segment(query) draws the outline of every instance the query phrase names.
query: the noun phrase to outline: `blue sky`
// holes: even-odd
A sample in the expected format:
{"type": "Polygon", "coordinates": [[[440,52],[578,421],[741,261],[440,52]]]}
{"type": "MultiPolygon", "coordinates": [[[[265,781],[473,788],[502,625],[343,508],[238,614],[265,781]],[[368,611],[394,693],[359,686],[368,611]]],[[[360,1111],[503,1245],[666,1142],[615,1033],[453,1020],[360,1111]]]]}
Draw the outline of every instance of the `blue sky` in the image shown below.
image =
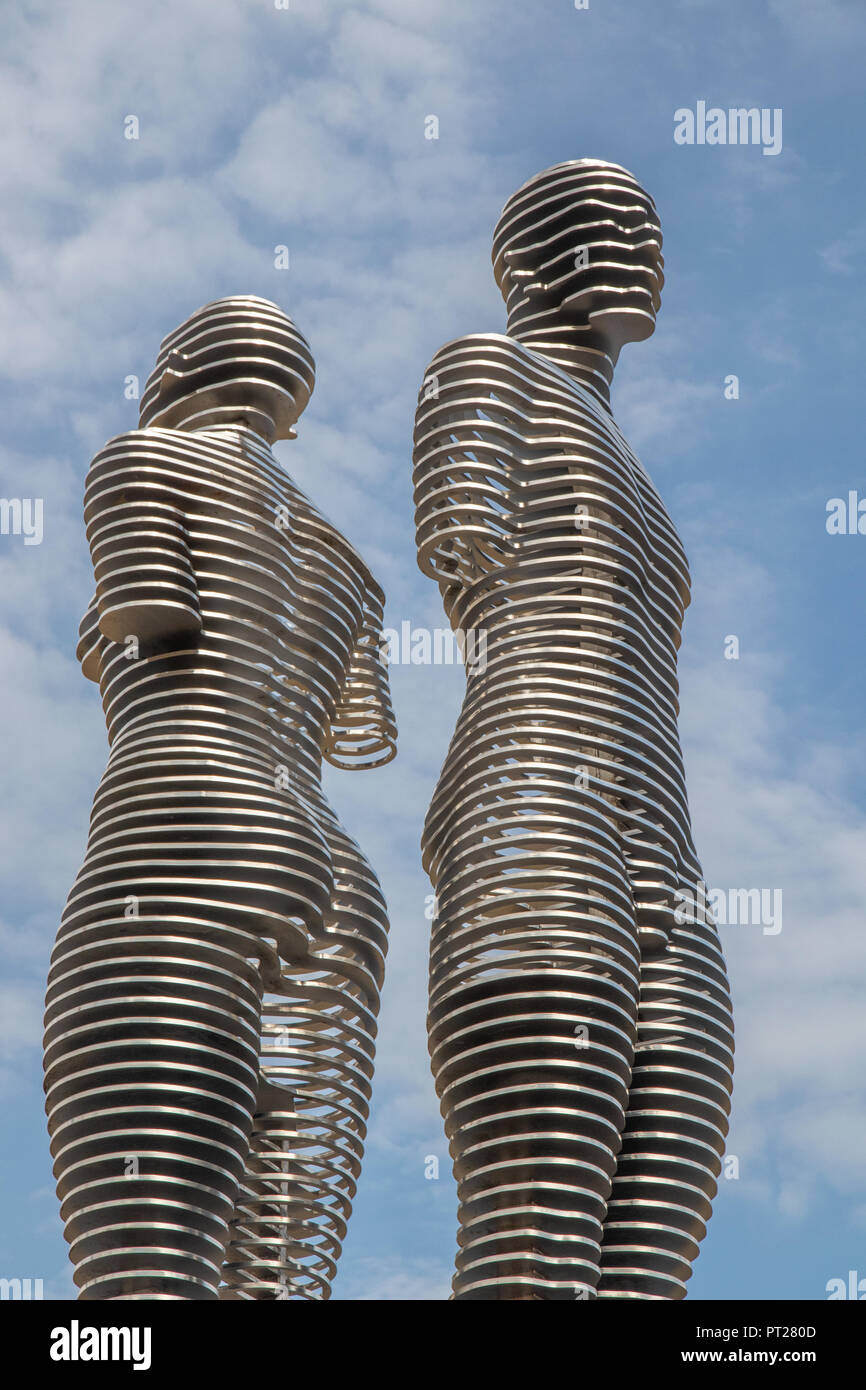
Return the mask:
{"type": "MultiPolygon", "coordinates": [[[[682,730],[696,841],[711,886],[782,889],[785,920],[777,936],[750,925],[722,928],[736,1004],[737,1067],[731,1144],[741,1175],[723,1184],[689,1297],[822,1299],[828,1279],[866,1272],[866,1115],[863,1072],[866,864],[862,699],[866,537],[827,535],[826,502],[866,486],[862,443],[863,265],[866,231],[862,149],[866,6],[859,0],[598,0],[578,12],[571,0],[293,1],[285,12],[268,0],[81,0],[72,8],[38,0],[0,20],[0,389],[3,395],[0,494],[45,499],[42,545],[0,535],[3,805],[0,916],[0,1275],[44,1278],[47,1296],[72,1296],[42,1110],[40,1037],[44,973],[63,903],[83,855],[90,801],[107,758],[99,696],[74,663],[77,624],[93,586],[81,515],[83,476],[96,449],[137,420],[123,379],[148,376],[160,338],[203,302],[227,294],[259,294],[280,302],[312,344],[319,382],[295,440],[277,449],[295,479],[361,549],[386,591],[388,625],[442,626],[438,592],[415,568],[409,443],[417,390],[436,347],[461,333],[503,330],[505,313],[490,271],[491,232],[504,200],[530,175],[563,159],[589,156],[625,164],[656,198],[664,233],[667,282],[655,337],[624,349],[612,391],[615,415],[663,494],[690,553],[694,593],[681,654],[682,730]],[[674,111],[698,103],[783,110],[783,149],[675,144],[674,111]],[[289,246],[290,269],[274,269],[275,245],[289,246]],[[124,139],[124,117],[138,116],[140,139],[124,139]],[[739,661],[723,658],[728,635],[740,638],[739,661]],[[739,400],[725,399],[725,376],[739,377],[739,400]],[[429,114],[439,117],[439,140],[424,139],[429,114]]],[[[419,829],[459,705],[461,673],[452,667],[395,667],[391,679],[402,741],[398,761],[377,774],[327,774],[331,799],[378,869],[391,908],[392,936],[367,1163],[333,1296],[346,1299],[446,1298],[450,1286],[456,1203],[424,1043],[428,885],[418,860],[419,829]],[[425,1156],[439,1157],[440,1179],[425,1180],[425,1156]]]]}

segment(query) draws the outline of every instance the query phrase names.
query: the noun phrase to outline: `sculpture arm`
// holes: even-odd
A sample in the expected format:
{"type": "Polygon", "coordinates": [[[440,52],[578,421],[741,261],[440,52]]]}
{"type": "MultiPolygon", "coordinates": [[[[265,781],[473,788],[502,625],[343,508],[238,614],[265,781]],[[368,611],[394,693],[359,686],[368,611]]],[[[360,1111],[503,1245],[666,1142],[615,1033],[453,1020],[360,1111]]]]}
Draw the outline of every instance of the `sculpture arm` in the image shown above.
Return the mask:
{"type": "Polygon", "coordinates": [[[323,751],[324,758],[335,767],[346,769],[364,769],[381,766],[392,760],[396,752],[396,726],[391,701],[387,663],[382,654],[382,635],[384,595],[372,582],[366,592],[362,623],[334,713],[330,722],[323,751]]]}
{"type": "Polygon", "coordinates": [[[84,676],[98,684],[100,676],[100,658],[105,639],[100,632],[98,624],[98,609],[96,595],[94,594],[79,625],[78,643],[76,649],[76,658],[80,663],[84,676]]]}
{"type": "Polygon", "coordinates": [[[513,556],[514,460],[523,454],[528,421],[520,409],[524,402],[513,357],[513,346],[502,335],[473,335],[446,345],[435,355],[427,371],[419,398],[414,438],[413,473],[418,561],[421,571],[443,584],[469,587],[485,573],[513,556]]]}
{"type": "Polygon", "coordinates": [[[203,624],[185,517],[176,484],[178,480],[170,451],[142,430],[111,440],[95,457],[89,469],[85,491],[85,522],[95,575],[98,630],[107,640],[120,643],[130,635],[148,643],[199,634],[203,624]]]}

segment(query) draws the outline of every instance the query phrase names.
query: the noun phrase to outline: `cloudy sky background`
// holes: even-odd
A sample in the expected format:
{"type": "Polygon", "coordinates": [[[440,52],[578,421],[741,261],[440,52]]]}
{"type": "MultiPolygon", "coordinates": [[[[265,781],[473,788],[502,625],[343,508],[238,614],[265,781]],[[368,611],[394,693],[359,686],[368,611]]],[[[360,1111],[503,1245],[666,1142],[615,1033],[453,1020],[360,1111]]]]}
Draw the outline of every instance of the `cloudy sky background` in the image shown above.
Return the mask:
{"type": "MultiPolygon", "coordinates": [[[[658,201],[669,274],[656,336],[625,349],[614,386],[614,412],[665,498],[689,550],[695,588],[681,656],[683,736],[696,839],[711,886],[782,889],[783,929],[723,928],[737,1011],[737,1068],[731,1144],[741,1176],[723,1184],[689,1297],[822,1299],[828,1279],[866,1272],[866,1113],[863,1068],[866,757],[862,710],[865,536],[828,536],[826,501],[866,485],[862,438],[864,196],[861,148],[866,11],[860,0],[594,0],[580,12],[570,0],[366,0],[291,0],[287,12],[268,0],[80,0],[74,7],[33,0],[0,20],[0,376],[3,401],[0,494],[44,498],[44,543],[0,536],[3,806],[0,917],[0,1276],[43,1277],[48,1297],[73,1296],[47,1148],[41,1089],[41,1006],[47,960],[63,904],[83,854],[91,798],[107,758],[99,694],[74,663],[77,624],[93,587],[80,507],[89,458],[138,416],[123,379],[147,376],[161,337],[206,300],[246,292],[278,300],[311,342],[319,381],[296,441],[277,448],[294,477],[362,551],[387,592],[389,625],[441,626],[438,591],[415,568],[409,449],[416,394],[432,354],[447,339],[505,325],[489,262],[491,232],[505,198],[530,175],[562,159],[592,156],[625,164],[658,201]],[[697,104],[783,108],[783,150],[676,145],[673,111],[697,104]],[[290,247],[290,270],[274,269],[275,245],[290,247]],[[740,377],[740,400],[724,399],[727,374],[740,377]],[[740,660],[724,660],[724,639],[739,637],[740,660]],[[139,117],[140,140],[123,138],[127,115],[139,117]],[[439,140],[425,140],[426,116],[439,117],[439,140]]],[[[378,774],[327,774],[331,799],[378,869],[392,912],[392,939],[368,1157],[333,1296],[348,1299],[447,1298],[454,1249],[455,1199],[424,1043],[427,884],[418,855],[419,829],[460,702],[459,670],[409,666],[391,670],[401,741],[399,760],[378,774]],[[440,1158],[440,1180],[424,1180],[426,1156],[440,1158]]]]}

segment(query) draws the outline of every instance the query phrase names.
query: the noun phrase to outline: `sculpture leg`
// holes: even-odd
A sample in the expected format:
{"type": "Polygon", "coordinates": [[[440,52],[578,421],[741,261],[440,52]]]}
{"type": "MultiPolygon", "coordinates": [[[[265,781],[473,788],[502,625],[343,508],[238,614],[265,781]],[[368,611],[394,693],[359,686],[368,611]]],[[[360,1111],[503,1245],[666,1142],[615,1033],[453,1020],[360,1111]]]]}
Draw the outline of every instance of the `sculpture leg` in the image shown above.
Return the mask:
{"type": "Polygon", "coordinates": [[[263,1006],[260,1089],[251,1146],[223,1271],[222,1299],[328,1299],[361,1170],[372,1081],[376,1024],[387,934],[386,910],[377,881],[353,842],[329,816],[324,825],[334,867],[334,895],[311,958],[283,971],[279,994],[268,995],[263,1006]]]}
{"type": "Polygon", "coordinates": [[[75,1278],[82,1299],[143,1298],[215,1299],[224,1247],[245,1158],[255,1102],[261,985],[256,942],[250,933],[182,913],[177,903],[150,904],[150,914],[127,918],[116,898],[100,912],[91,904],[88,913],[67,910],[52,958],[46,1000],[45,1083],[54,1168],[75,1278]]]}
{"type": "Polygon", "coordinates": [[[707,921],[678,927],[668,950],[642,963],[638,1042],[623,1140],[604,1229],[599,1297],[681,1299],[709,1219],[727,1133],[733,1063],[733,1035],[726,975],[715,926],[707,921]]]}
{"type": "Polygon", "coordinates": [[[257,770],[242,749],[197,744],[197,737],[156,736],[146,729],[116,741],[94,801],[87,855],[69,897],[52,959],[46,1004],[45,1087],[59,1195],[81,1298],[150,1297],[215,1298],[258,1100],[261,1003],[264,984],[279,978],[275,942],[285,958],[300,958],[331,891],[329,851],[306,808],[288,788],[278,792],[267,767],[257,770]]]}
{"type": "Polygon", "coordinates": [[[638,956],[624,864],[615,838],[600,816],[584,805],[580,811],[587,837],[576,835],[573,821],[527,817],[522,848],[514,833],[469,835],[466,852],[447,855],[438,876],[439,912],[434,926],[429,1023],[431,1059],[458,1185],[460,1232],[453,1297],[460,1299],[592,1298],[598,1279],[602,1230],[627,1102],[638,1007],[638,956]]]}

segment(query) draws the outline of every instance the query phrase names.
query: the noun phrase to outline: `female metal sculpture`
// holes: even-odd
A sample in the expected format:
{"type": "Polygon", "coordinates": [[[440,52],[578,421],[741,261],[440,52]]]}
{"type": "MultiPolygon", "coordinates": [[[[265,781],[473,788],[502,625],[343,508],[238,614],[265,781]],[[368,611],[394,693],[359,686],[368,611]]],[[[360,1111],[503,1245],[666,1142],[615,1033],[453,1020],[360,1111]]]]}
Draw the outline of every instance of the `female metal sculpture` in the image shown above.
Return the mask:
{"type": "Polygon", "coordinates": [[[726,975],[714,923],[703,908],[688,912],[702,875],[692,840],[677,725],[676,655],[689,589],[688,565],[675,529],[651,481],[612,420],[608,391],[620,347],[652,334],[663,281],[660,229],[653,202],[624,168],[577,159],[531,178],[506,204],[494,236],[493,269],[508,309],[508,334],[471,334],[438,351],[423,384],[414,439],[419,566],[438,582],[449,619],[487,658],[467,671],[466,699],[427,818],[422,848],[438,901],[431,946],[429,1032],[432,1063],[458,1183],[460,1233],[454,1292],[457,1298],[682,1297],[710,1212],[726,1136],[732,1068],[732,1028],[726,975]]]}
{"type": "Polygon", "coordinates": [[[385,671],[378,659],[383,596],[357,553],[293,484],[271,453],[272,440],[289,438],[314,386],[314,365],[307,344],[280,308],[263,299],[236,297],[207,304],[165,340],[141,400],[140,429],[110,441],[92,462],[84,512],[98,590],[82,623],[79,653],[85,674],[100,684],[112,750],[95,799],[85,862],[70,894],[51,962],[46,1008],[45,1085],[58,1191],[81,1298],[327,1298],[362,1158],[387,931],[385,907],[375,876],[322,797],[321,757],[340,767],[375,767],[393,757],[395,736],[385,671]]]}

